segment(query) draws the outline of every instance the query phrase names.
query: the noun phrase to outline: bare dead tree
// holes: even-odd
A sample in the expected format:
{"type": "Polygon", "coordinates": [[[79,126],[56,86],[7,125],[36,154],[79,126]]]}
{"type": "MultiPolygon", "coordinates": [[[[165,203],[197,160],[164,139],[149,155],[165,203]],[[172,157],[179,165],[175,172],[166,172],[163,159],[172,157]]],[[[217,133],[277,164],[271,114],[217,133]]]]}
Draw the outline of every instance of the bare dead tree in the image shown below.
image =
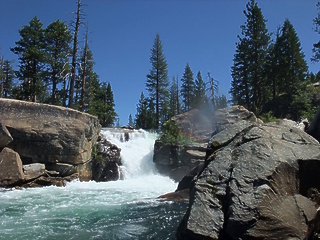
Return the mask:
{"type": "Polygon", "coordinates": [[[85,43],[84,56],[83,69],[82,86],[81,92],[80,107],[80,111],[84,112],[85,96],[85,91],[86,79],[87,61],[88,42],[88,23],[87,25],[86,32],[85,43]]]}
{"type": "Polygon", "coordinates": [[[71,76],[69,94],[69,105],[68,103],[69,108],[72,108],[73,107],[74,97],[73,99],[74,93],[74,89],[76,73],[77,56],[78,48],[78,41],[79,29],[82,22],[81,21],[81,17],[84,15],[81,13],[81,9],[82,3],[81,5],[81,0],[78,0],[77,4],[77,8],[75,26],[74,39],[72,55],[72,61],[71,76]]]}
{"type": "Polygon", "coordinates": [[[218,91],[218,88],[219,82],[212,77],[209,71],[207,75],[208,80],[207,84],[209,84],[209,87],[205,90],[209,90],[210,92],[212,103],[214,107],[215,101],[215,96],[218,91]]]}

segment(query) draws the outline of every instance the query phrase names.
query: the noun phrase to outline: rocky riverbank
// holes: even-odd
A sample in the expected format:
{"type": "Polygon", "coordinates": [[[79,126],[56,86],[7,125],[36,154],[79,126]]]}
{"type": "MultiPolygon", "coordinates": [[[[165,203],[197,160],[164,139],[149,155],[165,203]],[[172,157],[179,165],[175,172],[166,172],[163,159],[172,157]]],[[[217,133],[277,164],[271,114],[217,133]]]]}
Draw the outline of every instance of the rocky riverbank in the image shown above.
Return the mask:
{"type": "Polygon", "coordinates": [[[0,187],[31,186],[64,185],[65,181],[69,181],[78,178],[83,181],[94,180],[115,180],[119,179],[119,171],[114,171],[114,168],[121,164],[120,155],[120,149],[101,137],[100,134],[101,127],[97,118],[88,114],[61,107],[15,100],[0,98],[0,177],[0,187]],[[108,170],[104,170],[107,166],[108,170]]]}
{"type": "Polygon", "coordinates": [[[183,179],[180,183],[176,193],[180,197],[187,189],[190,193],[189,200],[189,207],[177,231],[177,239],[299,239],[318,239],[320,217],[318,209],[320,202],[320,183],[319,179],[320,163],[320,146],[318,141],[298,127],[295,123],[285,120],[274,123],[265,124],[239,105],[215,112],[215,130],[209,142],[204,163],[183,179]]]}

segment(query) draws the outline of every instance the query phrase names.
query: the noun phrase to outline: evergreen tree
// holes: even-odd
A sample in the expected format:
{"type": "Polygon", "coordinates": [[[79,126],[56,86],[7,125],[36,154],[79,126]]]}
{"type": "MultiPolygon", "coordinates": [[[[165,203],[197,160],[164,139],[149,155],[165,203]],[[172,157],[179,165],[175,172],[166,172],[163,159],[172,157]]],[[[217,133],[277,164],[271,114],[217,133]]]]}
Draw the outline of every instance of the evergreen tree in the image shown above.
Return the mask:
{"type": "Polygon", "coordinates": [[[241,93],[242,91],[241,97],[234,97],[237,99],[245,100],[248,108],[255,113],[260,112],[264,103],[263,97],[265,76],[265,66],[267,51],[270,40],[270,36],[266,28],[266,21],[263,16],[262,12],[255,1],[256,0],[250,0],[246,6],[244,13],[247,19],[246,24],[241,26],[243,37],[239,37],[239,44],[237,44],[237,51],[234,60],[234,66],[232,70],[232,75],[236,78],[232,85],[232,94],[238,94],[234,90],[238,87],[242,86],[241,93]],[[242,82],[246,84],[241,84],[242,82]]]}
{"type": "Polygon", "coordinates": [[[15,48],[11,48],[11,51],[19,56],[19,71],[17,72],[17,76],[22,82],[22,95],[24,100],[30,100],[36,102],[38,96],[44,92],[42,77],[44,65],[44,44],[43,37],[44,31],[42,27],[42,24],[38,18],[34,17],[29,23],[29,25],[24,27],[19,31],[21,38],[16,44],[15,48]]]}
{"type": "Polygon", "coordinates": [[[65,68],[68,64],[68,57],[71,50],[69,45],[70,45],[72,38],[71,34],[67,27],[64,23],[59,20],[51,23],[45,30],[44,38],[46,49],[46,62],[48,65],[48,70],[49,75],[48,77],[48,81],[51,85],[52,92],[51,95],[51,104],[58,104],[58,85],[64,81],[64,74],[67,69],[65,68]]]}
{"type": "Polygon", "coordinates": [[[148,129],[148,121],[149,121],[147,100],[146,99],[142,91],[138,104],[137,103],[137,108],[136,110],[137,112],[135,116],[135,128],[140,129],[140,128],[144,129],[148,129]]]}
{"type": "Polygon", "coordinates": [[[8,98],[12,97],[13,81],[13,80],[15,77],[14,71],[12,66],[12,62],[8,60],[4,60],[1,64],[1,80],[0,97],[8,98]]]}
{"type": "Polygon", "coordinates": [[[206,85],[202,78],[201,73],[202,72],[198,71],[195,82],[195,90],[194,103],[194,107],[199,108],[200,108],[205,105],[207,100],[206,93],[206,85]]]}
{"type": "Polygon", "coordinates": [[[184,104],[184,110],[185,112],[190,110],[193,107],[194,103],[194,99],[195,85],[193,77],[193,74],[189,65],[189,63],[187,63],[183,76],[181,80],[182,81],[181,90],[180,89],[181,92],[182,100],[184,104]]]}
{"type": "Polygon", "coordinates": [[[111,86],[110,82],[108,82],[106,91],[107,99],[106,97],[107,107],[107,115],[106,124],[110,126],[113,125],[114,122],[117,115],[115,111],[115,107],[114,96],[111,86]]]}
{"type": "Polygon", "coordinates": [[[227,99],[225,95],[221,95],[223,96],[219,96],[217,97],[216,95],[214,102],[214,106],[213,106],[215,110],[218,109],[219,109],[227,107],[227,99]]]}
{"type": "Polygon", "coordinates": [[[169,94],[168,89],[169,84],[168,77],[167,63],[165,57],[163,53],[163,49],[159,34],[157,34],[154,43],[153,47],[151,50],[150,62],[152,67],[148,75],[147,74],[146,88],[149,92],[150,98],[154,101],[155,107],[155,114],[156,112],[155,120],[156,124],[155,129],[159,129],[161,119],[163,122],[166,118],[166,114],[169,94]]]}
{"type": "Polygon", "coordinates": [[[134,126],[134,124],[133,119],[131,114],[130,113],[129,118],[128,125],[132,127],[134,126]]]}
{"type": "MultiPolygon", "coordinates": [[[[312,50],[314,55],[312,56],[311,60],[314,62],[319,62],[320,60],[320,41],[316,42],[318,43],[313,44],[313,48],[312,50]]],[[[320,34],[320,2],[317,2],[316,6],[318,10],[318,14],[317,15],[314,19],[313,21],[315,26],[314,31],[319,34],[320,34]]]]}
{"type": "Polygon", "coordinates": [[[232,103],[235,105],[244,105],[247,109],[251,109],[250,94],[251,90],[251,86],[249,80],[249,70],[248,68],[249,64],[247,58],[248,58],[247,54],[248,46],[245,39],[241,39],[239,43],[236,44],[236,52],[233,59],[234,63],[232,70],[232,77],[231,88],[229,92],[232,97],[232,103]]]}
{"type": "Polygon", "coordinates": [[[178,82],[178,78],[173,77],[170,89],[170,93],[169,108],[169,118],[170,118],[180,113],[180,106],[179,91],[178,82]]]}
{"type": "Polygon", "coordinates": [[[288,19],[286,19],[276,40],[274,48],[276,52],[274,55],[275,56],[274,61],[278,64],[276,78],[276,88],[277,96],[275,108],[277,109],[276,114],[277,117],[289,117],[295,119],[297,119],[302,112],[306,112],[310,105],[305,103],[310,102],[303,99],[308,99],[306,91],[307,87],[306,83],[306,79],[308,68],[305,60],[305,56],[302,51],[300,41],[294,28],[288,19]]]}
{"type": "Polygon", "coordinates": [[[113,126],[117,115],[114,108],[115,106],[113,95],[113,91],[112,91],[110,83],[106,84],[104,81],[101,86],[98,83],[98,87],[93,88],[93,96],[91,96],[90,105],[89,103],[88,113],[97,116],[99,120],[102,127],[108,127],[113,126]]]}
{"type": "Polygon", "coordinates": [[[94,62],[92,51],[91,51],[88,46],[80,54],[81,57],[79,61],[78,69],[74,88],[75,92],[74,101],[74,109],[77,109],[81,111],[86,111],[90,106],[91,101],[95,100],[97,93],[101,87],[100,81],[97,75],[93,69],[95,63],[94,62]]]}

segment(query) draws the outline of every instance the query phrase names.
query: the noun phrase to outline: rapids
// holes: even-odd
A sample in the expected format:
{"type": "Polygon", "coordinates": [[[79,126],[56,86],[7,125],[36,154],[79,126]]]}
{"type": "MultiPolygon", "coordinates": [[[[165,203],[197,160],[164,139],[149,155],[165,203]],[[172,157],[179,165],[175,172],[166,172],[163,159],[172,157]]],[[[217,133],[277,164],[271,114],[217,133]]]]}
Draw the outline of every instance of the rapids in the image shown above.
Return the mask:
{"type": "Polygon", "coordinates": [[[160,239],[174,239],[176,229],[186,209],[186,203],[176,203],[157,199],[158,195],[175,190],[177,184],[168,178],[158,174],[152,161],[153,149],[156,134],[136,130],[129,133],[129,141],[123,141],[123,132],[112,129],[103,129],[102,132],[108,140],[122,148],[121,155],[123,165],[120,170],[124,173],[124,180],[109,182],[82,182],[76,181],[68,183],[66,187],[53,187],[33,188],[18,190],[0,190],[0,239],[23,239],[27,240],[42,239],[75,239],[79,240],[96,239],[160,239]]]}

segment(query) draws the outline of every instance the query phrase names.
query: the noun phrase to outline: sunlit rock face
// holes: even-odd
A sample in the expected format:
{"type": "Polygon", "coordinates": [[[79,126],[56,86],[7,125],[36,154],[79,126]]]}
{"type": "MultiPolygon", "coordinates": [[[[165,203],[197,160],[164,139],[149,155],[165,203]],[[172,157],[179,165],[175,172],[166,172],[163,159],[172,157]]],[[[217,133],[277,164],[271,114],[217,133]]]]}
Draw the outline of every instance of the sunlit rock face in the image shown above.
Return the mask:
{"type": "Polygon", "coordinates": [[[188,210],[177,231],[177,238],[186,240],[191,239],[315,239],[319,231],[319,220],[318,207],[320,203],[320,182],[319,178],[320,160],[320,146],[317,140],[300,129],[284,124],[264,124],[253,115],[248,115],[247,119],[235,115],[227,120],[233,110],[220,110],[220,123],[209,142],[204,167],[190,180],[190,204],[188,210]]]}
{"type": "Polygon", "coordinates": [[[206,155],[208,142],[213,134],[231,126],[235,123],[240,121],[262,123],[253,113],[241,106],[234,106],[218,110],[213,113],[206,112],[202,110],[195,109],[176,116],[170,119],[173,124],[177,129],[181,138],[185,141],[182,143],[169,143],[160,139],[155,142],[154,153],[154,162],[161,173],[169,176],[174,180],[179,181],[194,168],[203,163],[206,155]]]}
{"type": "Polygon", "coordinates": [[[23,164],[38,163],[42,163],[52,167],[56,164],[69,164],[75,166],[80,179],[87,180],[92,179],[92,172],[90,163],[92,152],[92,147],[96,142],[100,133],[101,127],[97,118],[88,114],[82,113],[74,110],[61,107],[15,100],[4,99],[0,99],[0,122],[5,125],[14,140],[7,146],[19,154],[22,160],[23,164]]]}

